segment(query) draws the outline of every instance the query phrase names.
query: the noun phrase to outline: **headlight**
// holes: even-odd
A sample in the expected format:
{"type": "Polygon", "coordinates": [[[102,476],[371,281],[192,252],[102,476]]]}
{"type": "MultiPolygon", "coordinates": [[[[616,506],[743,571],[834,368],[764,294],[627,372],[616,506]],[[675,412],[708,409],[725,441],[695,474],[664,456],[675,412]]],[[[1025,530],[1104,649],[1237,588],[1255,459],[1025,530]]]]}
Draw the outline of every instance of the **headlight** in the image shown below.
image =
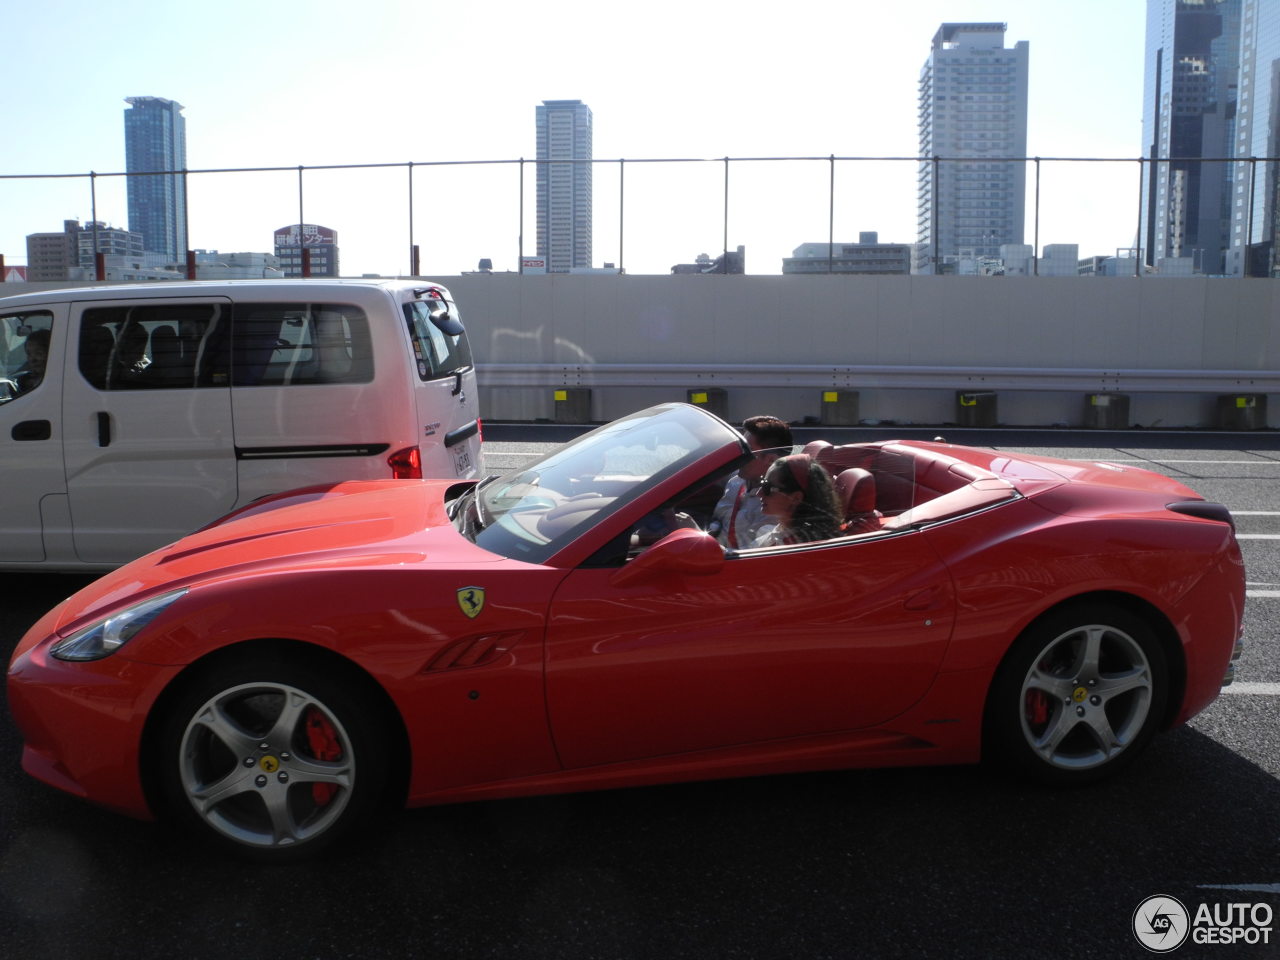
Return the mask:
{"type": "Polygon", "coordinates": [[[186,594],[187,590],[183,589],[157,596],[128,608],[79,631],[54,645],[49,652],[56,658],[65,661],[89,661],[101,659],[111,654],[132,638],[173,602],[186,594]]]}

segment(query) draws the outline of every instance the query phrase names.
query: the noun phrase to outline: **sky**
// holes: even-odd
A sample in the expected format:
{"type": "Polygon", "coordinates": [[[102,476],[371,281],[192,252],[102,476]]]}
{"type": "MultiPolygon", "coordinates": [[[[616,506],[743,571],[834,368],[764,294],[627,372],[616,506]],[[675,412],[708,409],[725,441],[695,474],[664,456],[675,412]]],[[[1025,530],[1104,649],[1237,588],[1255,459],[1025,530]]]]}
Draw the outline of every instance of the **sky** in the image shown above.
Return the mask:
{"type": "MultiPolygon", "coordinates": [[[[159,96],[184,104],[189,170],[284,166],[280,172],[196,174],[189,177],[190,246],[223,251],[271,251],[273,230],[299,221],[299,165],[397,164],[388,168],[303,172],[302,217],[338,231],[343,275],[407,273],[411,226],[424,275],[453,276],[489,257],[496,270],[517,269],[519,252],[535,253],[534,167],[524,166],[523,225],[519,159],[535,157],[534,107],[550,99],[582,99],[592,110],[596,160],[690,158],[690,164],[602,163],[594,165],[594,265],[619,262],[630,273],[668,273],[671,265],[725,248],[725,157],[916,157],[918,83],[935,32],[942,22],[1006,22],[1006,46],[1025,39],[1030,45],[1028,155],[1133,159],[1140,155],[1144,0],[912,0],[817,0],[791,5],[753,0],[678,2],[364,0],[361,4],[316,0],[301,5],[242,0],[189,4],[143,0],[46,0],[9,9],[0,41],[11,82],[4,112],[0,175],[104,174],[96,178],[96,218],[118,227],[128,226],[124,177],[124,132],[125,97],[159,96]],[[413,169],[410,224],[409,162],[447,164],[413,169]]],[[[795,246],[828,240],[832,165],[810,160],[730,164],[727,246],[745,245],[748,273],[777,273],[795,246]]],[[[1138,214],[1137,163],[1041,163],[1039,243],[1078,243],[1082,258],[1132,245],[1138,214]]],[[[877,231],[882,242],[915,241],[915,162],[836,163],[833,239],[854,242],[861,231],[877,231]]],[[[25,235],[60,230],[64,219],[91,220],[94,207],[87,176],[0,180],[0,250],[9,265],[26,263],[25,235]]],[[[1033,197],[1028,198],[1025,242],[1034,242],[1033,197]]]]}

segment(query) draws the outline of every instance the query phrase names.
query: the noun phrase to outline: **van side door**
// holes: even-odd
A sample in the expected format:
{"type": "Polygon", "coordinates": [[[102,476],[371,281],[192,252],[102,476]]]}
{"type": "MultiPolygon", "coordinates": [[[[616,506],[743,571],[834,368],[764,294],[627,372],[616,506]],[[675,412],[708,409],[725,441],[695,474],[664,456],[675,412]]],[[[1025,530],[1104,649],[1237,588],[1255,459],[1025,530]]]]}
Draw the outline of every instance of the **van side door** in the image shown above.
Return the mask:
{"type": "Polygon", "coordinates": [[[230,302],[224,298],[143,299],[77,302],[71,309],[80,330],[64,386],[65,459],[76,554],[85,563],[122,563],[171,542],[232,509],[238,495],[230,394],[230,302]]]}
{"type": "Polygon", "coordinates": [[[0,311],[0,462],[3,466],[3,479],[0,483],[0,564],[39,564],[47,559],[43,536],[42,505],[65,494],[62,446],[60,382],[67,337],[67,304],[52,303],[47,306],[0,311]]]}

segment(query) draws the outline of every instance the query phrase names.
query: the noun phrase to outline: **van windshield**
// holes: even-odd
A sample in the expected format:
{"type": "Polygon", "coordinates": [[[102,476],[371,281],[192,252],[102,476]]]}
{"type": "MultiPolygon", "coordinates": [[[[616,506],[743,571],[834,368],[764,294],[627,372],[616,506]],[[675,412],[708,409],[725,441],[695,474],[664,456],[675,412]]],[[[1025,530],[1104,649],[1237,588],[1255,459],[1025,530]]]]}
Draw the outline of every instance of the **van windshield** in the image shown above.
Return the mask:
{"type": "Polygon", "coordinates": [[[468,341],[455,303],[439,295],[439,291],[430,291],[421,298],[405,304],[404,309],[413,346],[419,377],[424,381],[449,376],[472,365],[472,359],[468,341]]]}

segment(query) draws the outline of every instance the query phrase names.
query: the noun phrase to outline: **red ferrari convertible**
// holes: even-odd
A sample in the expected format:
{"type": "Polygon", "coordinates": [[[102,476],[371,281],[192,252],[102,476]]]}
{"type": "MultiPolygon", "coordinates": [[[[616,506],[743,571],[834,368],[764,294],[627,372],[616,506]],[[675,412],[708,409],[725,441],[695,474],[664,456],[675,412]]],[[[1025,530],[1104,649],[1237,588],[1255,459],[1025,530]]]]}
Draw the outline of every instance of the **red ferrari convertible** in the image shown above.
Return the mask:
{"type": "Polygon", "coordinates": [[[1245,577],[1229,511],[1169,478],[1126,466],[1053,460],[933,442],[813,443],[805,451],[834,478],[841,524],[818,542],[724,546],[714,516],[728,486],[758,456],[732,427],[697,407],[668,403],[602,426],[517,473],[478,481],[366,481],[293,491],[257,503],[102,578],[49,612],[19,643],[8,672],[9,703],[25,741],[23,768],[38,779],[133,817],[169,816],[236,850],[264,859],[288,859],[322,849],[380,808],[723,777],[885,765],[963,763],[994,756],[1044,781],[1085,782],[1123,767],[1159,729],[1187,720],[1215,698],[1238,656],[1245,577]]]}

